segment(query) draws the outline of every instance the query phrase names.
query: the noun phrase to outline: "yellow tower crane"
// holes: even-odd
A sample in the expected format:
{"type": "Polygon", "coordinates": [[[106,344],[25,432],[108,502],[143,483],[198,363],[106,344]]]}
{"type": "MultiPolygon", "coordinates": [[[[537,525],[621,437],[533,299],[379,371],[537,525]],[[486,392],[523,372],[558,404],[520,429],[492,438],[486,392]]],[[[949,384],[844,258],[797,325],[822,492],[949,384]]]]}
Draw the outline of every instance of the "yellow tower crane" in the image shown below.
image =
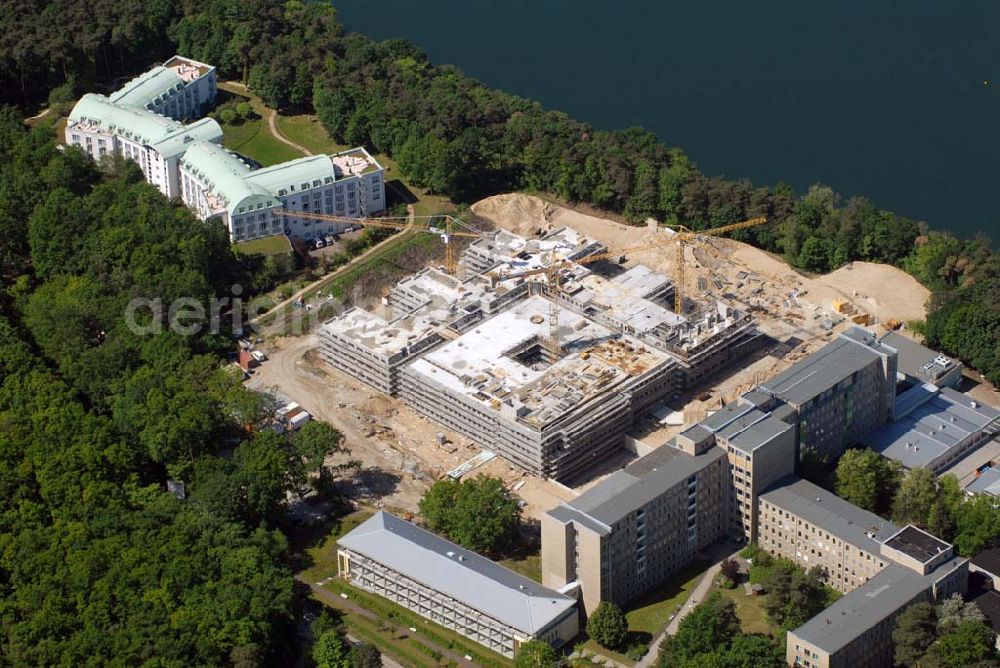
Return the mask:
{"type": "Polygon", "coordinates": [[[457,266],[452,237],[461,237],[480,238],[485,235],[458,219],[446,214],[434,216],[416,216],[411,219],[407,217],[382,217],[360,218],[340,216],[315,212],[276,210],[274,214],[292,216],[304,219],[350,225],[357,225],[379,229],[389,229],[401,231],[411,231],[436,234],[440,236],[447,252],[445,264],[448,273],[455,275],[457,266]],[[432,224],[439,221],[444,221],[444,228],[432,224]],[[454,230],[455,227],[462,227],[465,231],[454,230]]]}
{"type": "Polygon", "coordinates": [[[693,231],[683,226],[670,226],[676,233],[670,237],[670,242],[676,242],[675,273],[675,293],[674,297],[675,303],[674,311],[683,316],[684,303],[685,259],[685,244],[697,240],[701,237],[715,237],[733,231],[761,225],[767,222],[766,217],[757,217],[741,222],[705,230],[693,231]]]}

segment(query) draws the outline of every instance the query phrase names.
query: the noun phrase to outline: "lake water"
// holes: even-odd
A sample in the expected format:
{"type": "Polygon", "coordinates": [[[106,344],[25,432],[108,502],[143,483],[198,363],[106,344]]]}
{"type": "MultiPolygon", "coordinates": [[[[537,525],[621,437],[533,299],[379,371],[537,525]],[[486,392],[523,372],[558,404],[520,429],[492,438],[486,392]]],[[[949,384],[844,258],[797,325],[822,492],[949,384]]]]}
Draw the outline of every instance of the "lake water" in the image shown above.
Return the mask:
{"type": "Polygon", "coordinates": [[[670,145],[682,147],[704,172],[768,185],[784,180],[800,192],[816,181],[830,184],[842,195],[864,194],[878,205],[967,237],[981,230],[1000,240],[1000,210],[993,199],[1000,181],[1000,3],[995,0],[775,0],[759,3],[718,0],[711,2],[556,0],[336,0],[344,25],[379,39],[403,36],[424,48],[436,63],[451,63],[492,86],[529,97],[602,128],[645,126],[670,145]]]}

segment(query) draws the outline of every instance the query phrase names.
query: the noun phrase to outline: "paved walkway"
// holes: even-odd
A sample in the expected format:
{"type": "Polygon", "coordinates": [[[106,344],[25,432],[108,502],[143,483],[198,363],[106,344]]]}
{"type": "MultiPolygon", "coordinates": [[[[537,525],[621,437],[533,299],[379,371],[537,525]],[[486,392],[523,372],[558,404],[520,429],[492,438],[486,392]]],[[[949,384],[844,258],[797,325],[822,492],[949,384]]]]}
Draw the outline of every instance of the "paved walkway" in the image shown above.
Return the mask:
{"type": "MultiPolygon", "coordinates": [[[[475,664],[467,660],[461,655],[441,646],[424,636],[410,632],[404,629],[356,604],[348,598],[346,599],[326,589],[319,584],[308,581],[298,574],[295,579],[309,586],[315,598],[322,603],[330,607],[360,615],[378,623],[394,627],[394,631],[410,633],[423,644],[438,652],[444,657],[454,662],[459,666],[474,668],[475,664]]],[[[391,665],[398,665],[394,659],[391,665]]]]}
{"type": "Polygon", "coordinates": [[[307,156],[312,156],[313,154],[309,149],[289,139],[282,134],[277,127],[276,120],[277,110],[268,108],[266,116],[269,129],[272,135],[279,141],[294,148],[307,156]]]}
{"type": "Polygon", "coordinates": [[[667,634],[675,635],[680,623],[699,603],[705,599],[711,588],[716,575],[720,571],[721,563],[727,559],[736,556],[742,548],[742,545],[734,549],[731,543],[726,542],[718,546],[711,551],[712,556],[718,560],[704,572],[699,581],[689,596],[687,601],[683,607],[669,623],[662,634],[653,641],[647,654],[636,664],[636,668],[650,668],[657,660],[660,646],[667,634]]]}
{"type": "Polygon", "coordinates": [[[293,302],[304,297],[309,293],[322,287],[333,280],[343,272],[347,271],[356,264],[363,261],[383,247],[399,241],[403,234],[409,231],[414,224],[414,209],[413,205],[407,205],[408,218],[406,226],[397,233],[378,243],[340,267],[332,273],[320,278],[294,294],[287,299],[279,303],[266,312],[257,316],[251,320],[249,324],[254,325],[271,314],[278,312],[293,302]]]}

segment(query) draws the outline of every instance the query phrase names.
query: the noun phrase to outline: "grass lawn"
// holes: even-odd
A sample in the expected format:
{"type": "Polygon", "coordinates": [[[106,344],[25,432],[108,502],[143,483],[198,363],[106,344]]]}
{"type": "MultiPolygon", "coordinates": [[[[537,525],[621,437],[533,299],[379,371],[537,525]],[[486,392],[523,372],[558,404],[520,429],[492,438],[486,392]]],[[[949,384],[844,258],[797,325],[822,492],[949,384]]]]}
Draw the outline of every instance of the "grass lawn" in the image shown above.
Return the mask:
{"type": "MultiPolygon", "coordinates": [[[[629,629],[630,645],[641,642],[647,645],[653,643],[667,625],[670,617],[683,607],[702,575],[709,565],[704,562],[694,562],[676,574],[654,590],[640,597],[629,606],[625,613],[629,629]]],[[[634,665],[633,661],[624,656],[601,647],[593,640],[589,639],[583,644],[586,649],[602,654],[626,665],[634,665]]],[[[649,652],[658,652],[658,647],[650,647],[649,652]]]]}
{"type": "Polygon", "coordinates": [[[501,560],[497,563],[505,567],[537,582],[541,582],[541,557],[540,553],[534,553],[521,558],[514,558],[501,560]]]}
{"type": "Polygon", "coordinates": [[[236,246],[241,253],[255,255],[271,255],[292,252],[292,247],[288,238],[283,235],[275,235],[237,243],[236,246]]]}
{"type": "Polygon", "coordinates": [[[262,117],[252,120],[244,121],[238,124],[223,124],[223,144],[231,150],[254,159],[266,167],[298,158],[303,157],[301,153],[292,147],[279,141],[271,134],[266,122],[262,117]]]}
{"type": "Polygon", "coordinates": [[[315,154],[324,153],[336,153],[351,147],[338,144],[330,138],[322,124],[314,115],[306,114],[291,116],[286,116],[279,114],[276,118],[276,125],[280,133],[292,141],[308,149],[315,154]]]}
{"type": "Polygon", "coordinates": [[[742,584],[731,590],[715,588],[721,595],[733,601],[736,607],[736,613],[740,620],[742,631],[746,633],[761,633],[779,637],[779,630],[769,621],[763,606],[766,596],[746,596],[742,584]]]}
{"type": "Polygon", "coordinates": [[[399,633],[384,625],[378,624],[361,615],[350,613],[344,613],[343,619],[351,635],[361,640],[375,645],[381,651],[394,657],[404,665],[420,668],[431,668],[438,665],[437,653],[407,632],[399,633]]]}
{"type": "Polygon", "coordinates": [[[339,518],[330,532],[313,546],[304,549],[309,566],[300,572],[308,581],[315,582],[338,574],[336,543],[339,538],[352,530],[373,515],[373,511],[366,509],[362,509],[339,518]]]}
{"type": "Polygon", "coordinates": [[[470,655],[477,666],[500,668],[510,666],[512,662],[505,657],[482,646],[454,631],[432,622],[405,608],[389,600],[353,586],[340,579],[336,579],[324,585],[324,588],[339,594],[347,594],[349,601],[375,614],[388,623],[406,628],[415,628],[417,634],[425,637],[432,642],[461,655],[470,655]]]}
{"type": "Polygon", "coordinates": [[[630,631],[650,633],[654,638],[666,627],[670,616],[683,607],[692,591],[709,564],[695,561],[655,590],[644,595],[631,604],[626,614],[630,631]]]}
{"type": "Polygon", "coordinates": [[[441,244],[440,238],[435,235],[410,232],[399,234],[390,242],[361,262],[350,266],[327,283],[322,284],[313,289],[306,297],[312,296],[316,291],[323,291],[342,301],[356,283],[362,280],[369,282],[382,280],[386,277],[397,278],[416,270],[415,268],[402,268],[395,263],[410,248],[420,246],[427,247],[441,244]]]}

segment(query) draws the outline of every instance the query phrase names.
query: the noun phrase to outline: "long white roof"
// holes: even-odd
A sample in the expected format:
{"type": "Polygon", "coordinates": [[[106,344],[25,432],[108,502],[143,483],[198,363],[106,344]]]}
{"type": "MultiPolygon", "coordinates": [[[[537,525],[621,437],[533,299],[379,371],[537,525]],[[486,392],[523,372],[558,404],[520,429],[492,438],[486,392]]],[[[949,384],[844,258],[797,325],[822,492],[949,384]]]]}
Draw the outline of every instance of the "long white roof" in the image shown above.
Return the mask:
{"type": "Polygon", "coordinates": [[[544,629],[577,603],[574,599],[544,587],[540,584],[389,513],[381,511],[338,540],[340,546],[369,558],[409,578],[465,604],[505,624],[531,635],[544,629]]]}

